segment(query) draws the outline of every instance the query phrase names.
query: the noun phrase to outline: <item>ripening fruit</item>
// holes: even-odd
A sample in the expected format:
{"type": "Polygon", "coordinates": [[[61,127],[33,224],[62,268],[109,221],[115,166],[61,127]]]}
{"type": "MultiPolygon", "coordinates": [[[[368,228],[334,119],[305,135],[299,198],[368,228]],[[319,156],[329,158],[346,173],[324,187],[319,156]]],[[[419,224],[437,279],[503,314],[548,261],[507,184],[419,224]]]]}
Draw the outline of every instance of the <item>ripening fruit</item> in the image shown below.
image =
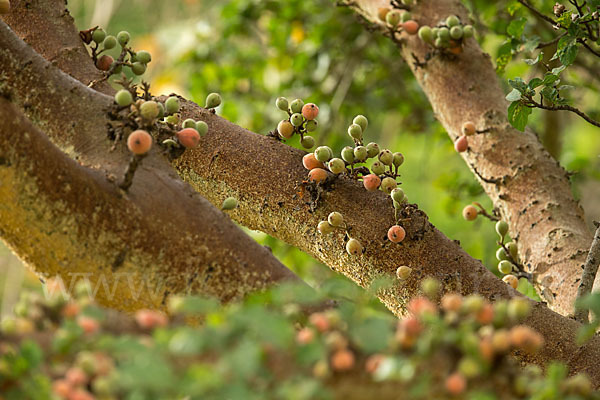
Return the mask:
{"type": "Polygon", "coordinates": [[[401,18],[400,12],[399,11],[394,9],[394,10],[389,11],[386,16],[386,22],[393,27],[397,26],[400,22],[401,18]]]}
{"type": "Polygon", "coordinates": [[[472,205],[467,205],[463,210],[462,214],[463,214],[464,219],[468,221],[472,221],[476,219],[478,214],[478,210],[472,205]]]}
{"type": "Polygon", "coordinates": [[[447,293],[442,297],[441,302],[441,308],[448,312],[457,312],[461,309],[462,303],[462,299],[463,299],[461,295],[456,293],[447,293]]]}
{"type": "Polygon", "coordinates": [[[313,181],[318,183],[324,181],[327,177],[327,171],[321,168],[313,168],[315,169],[311,169],[308,175],[310,181],[313,181]]]}
{"type": "Polygon", "coordinates": [[[506,260],[503,260],[498,263],[498,270],[503,274],[508,274],[512,272],[512,263],[506,260]]]}
{"type": "Polygon", "coordinates": [[[469,136],[474,135],[476,132],[476,127],[474,123],[470,121],[468,121],[464,123],[462,127],[462,131],[464,135],[469,136]]]}
{"type": "Polygon", "coordinates": [[[74,386],[78,386],[83,385],[87,382],[88,378],[86,374],[81,368],[75,367],[71,367],[65,372],[65,377],[68,383],[74,386]]]}
{"type": "Polygon", "coordinates": [[[354,162],[354,150],[351,146],[347,146],[343,148],[341,152],[341,156],[342,158],[345,162],[350,164],[354,162]]]}
{"type": "MultiPolygon", "coordinates": [[[[145,101],[140,107],[140,113],[142,117],[146,120],[152,120],[158,117],[159,113],[159,110],[157,102],[153,101],[145,101]]],[[[194,122],[193,119],[192,122],[194,122]]]]}
{"type": "Polygon", "coordinates": [[[324,168],[324,164],[316,159],[314,153],[309,153],[304,156],[302,161],[303,165],[306,169],[311,170],[317,168],[324,168]]]}
{"type": "Polygon", "coordinates": [[[501,238],[503,238],[508,232],[508,224],[504,221],[501,220],[497,222],[495,226],[496,231],[501,238]]]}
{"type": "Polygon", "coordinates": [[[196,124],[196,129],[201,137],[206,135],[206,134],[208,131],[208,126],[206,122],[202,121],[197,121],[196,124]]]}
{"type": "Polygon", "coordinates": [[[145,72],[147,67],[146,64],[144,64],[140,62],[134,62],[131,67],[132,72],[136,75],[141,75],[145,72]]]}
{"type": "Polygon", "coordinates": [[[538,351],[544,344],[544,340],[542,336],[531,328],[527,326],[523,325],[519,325],[514,327],[510,330],[510,339],[513,346],[518,348],[528,353],[534,353],[538,351]]]}
{"type": "Polygon", "coordinates": [[[450,37],[455,40],[458,40],[462,38],[463,36],[463,29],[459,26],[455,26],[450,29],[450,37]]]}
{"type": "Polygon", "coordinates": [[[77,319],[77,323],[79,326],[84,332],[85,333],[90,335],[96,333],[100,328],[99,322],[94,319],[83,315],[77,319]]]}
{"type": "Polygon", "coordinates": [[[329,160],[333,157],[333,153],[331,149],[327,146],[320,146],[315,149],[314,154],[316,159],[321,162],[325,162],[329,160]]]}
{"type": "Polygon", "coordinates": [[[180,143],[186,148],[194,148],[198,145],[200,140],[200,136],[198,132],[195,128],[186,128],[177,132],[177,138],[180,143]]]}
{"type": "Polygon", "coordinates": [[[380,20],[385,22],[386,21],[386,17],[390,10],[390,9],[386,7],[382,7],[378,9],[378,17],[380,20]]]}
{"type": "Polygon", "coordinates": [[[344,350],[339,350],[334,353],[331,358],[331,365],[333,370],[340,371],[346,371],[352,369],[355,363],[355,359],[354,355],[351,351],[347,349],[342,349],[344,350]]]}
{"type": "Polygon", "coordinates": [[[230,210],[235,209],[238,205],[238,200],[234,197],[227,197],[223,202],[221,208],[221,210],[230,210]]]}
{"type": "Polygon", "coordinates": [[[137,155],[142,155],[147,153],[150,149],[152,145],[152,139],[151,135],[147,132],[143,130],[137,130],[132,132],[129,136],[127,140],[127,146],[131,152],[137,155]]]}
{"type": "Polygon", "coordinates": [[[405,236],[406,236],[406,232],[404,228],[398,225],[393,225],[395,226],[390,227],[388,231],[387,236],[390,241],[394,243],[398,243],[404,240],[405,236]]]}
{"type": "Polygon", "coordinates": [[[116,46],[117,44],[117,38],[111,35],[107,36],[106,37],[102,42],[102,47],[103,45],[106,50],[109,50],[116,46]]]}
{"type": "Polygon", "coordinates": [[[296,333],[296,341],[298,344],[305,345],[310,343],[313,342],[315,335],[313,330],[305,327],[296,333]]]}
{"type": "Polygon", "coordinates": [[[288,139],[292,137],[294,133],[294,127],[292,123],[290,121],[286,120],[281,120],[277,126],[277,130],[280,136],[285,139],[288,139]]]}
{"type": "Polygon", "coordinates": [[[179,99],[173,96],[168,98],[165,102],[165,106],[167,114],[173,114],[179,111],[180,106],[179,99]]]}
{"type": "Polygon", "coordinates": [[[300,99],[296,99],[290,103],[290,111],[293,113],[301,113],[304,105],[304,102],[300,99]]]}
{"type": "MultiPolygon", "coordinates": [[[[52,382],[52,392],[62,398],[66,399],[71,393],[73,389],[71,384],[65,379],[59,379],[52,382]]],[[[4,0],[0,0],[1,5],[4,0]]],[[[0,7],[0,12],[1,10],[1,6],[0,7]]]]}
{"type": "Polygon", "coordinates": [[[152,310],[144,309],[142,310],[138,310],[135,314],[135,320],[140,327],[147,330],[153,329],[157,327],[162,327],[167,325],[168,321],[167,317],[163,314],[159,312],[152,310]]]}
{"type": "Polygon", "coordinates": [[[346,243],[346,250],[349,255],[358,255],[362,253],[363,251],[363,247],[361,243],[357,240],[352,238],[346,243]]]}
{"type": "Polygon", "coordinates": [[[391,195],[391,191],[397,188],[397,183],[395,179],[390,177],[386,177],[382,180],[381,185],[381,189],[386,193],[391,195]]]}
{"type": "Polygon", "coordinates": [[[356,161],[358,162],[362,162],[366,160],[368,155],[368,152],[365,146],[357,146],[354,150],[354,156],[356,161]]]}
{"type": "Polygon", "coordinates": [[[509,257],[507,253],[504,249],[505,248],[500,247],[497,251],[496,254],[496,259],[497,257],[498,261],[507,260],[509,259],[509,257]]]}
{"type": "Polygon", "coordinates": [[[363,115],[357,115],[353,120],[353,124],[356,124],[360,126],[362,130],[362,132],[365,132],[368,126],[368,119],[363,115]]]}
{"type": "Polygon", "coordinates": [[[137,61],[138,61],[144,64],[148,64],[151,60],[151,55],[148,51],[142,50],[140,52],[139,50],[136,54],[137,61]]]}
{"type": "Polygon", "coordinates": [[[327,220],[330,225],[334,227],[344,227],[344,220],[342,214],[338,212],[331,212],[328,216],[327,220]]]}
{"type": "Polygon", "coordinates": [[[518,285],[518,278],[515,276],[511,274],[510,274],[503,277],[502,280],[509,285],[514,289],[517,289],[518,285]]]}
{"type": "Polygon", "coordinates": [[[467,136],[463,135],[464,136],[460,136],[458,140],[455,142],[454,146],[456,151],[458,152],[462,152],[466,151],[468,147],[468,143],[467,136]]]}
{"type": "Polygon", "coordinates": [[[377,161],[372,164],[371,169],[372,173],[377,174],[375,175],[380,175],[384,174],[385,170],[385,165],[384,165],[379,161],[377,161]]]}
{"type": "Polygon", "coordinates": [[[413,269],[407,266],[401,266],[397,268],[396,273],[397,278],[401,280],[407,280],[410,275],[413,269]]]}
{"type": "Polygon", "coordinates": [[[103,56],[99,57],[96,63],[97,68],[103,71],[108,71],[114,60],[111,56],[107,55],[101,55],[103,56]]]}
{"type": "Polygon", "coordinates": [[[445,387],[447,391],[451,394],[455,396],[461,395],[466,389],[467,383],[465,378],[461,374],[457,372],[447,377],[445,381],[445,387]]]}
{"type": "Polygon", "coordinates": [[[381,183],[381,179],[375,174],[370,174],[363,177],[363,184],[365,188],[369,191],[376,191],[379,187],[381,183]]]}
{"type": "Polygon", "coordinates": [[[414,35],[418,33],[419,25],[416,21],[412,20],[405,21],[402,25],[403,30],[409,34],[410,35],[414,35]]]}
{"type": "Polygon", "coordinates": [[[222,101],[221,96],[217,93],[210,93],[207,97],[206,99],[205,108],[210,109],[218,107],[221,103],[222,101]]]}
{"type": "Polygon", "coordinates": [[[321,234],[326,235],[327,235],[333,232],[334,231],[334,227],[327,221],[320,221],[317,227],[318,230],[321,234]]]}
{"type": "Polygon", "coordinates": [[[375,374],[381,364],[385,359],[384,355],[378,354],[374,354],[368,357],[365,363],[365,371],[370,374],[375,374]]]}
{"type": "Polygon", "coordinates": [[[367,143],[366,149],[367,147],[368,158],[372,158],[377,156],[379,154],[380,150],[378,143],[372,142],[368,144],[367,143]]]}
{"type": "Polygon", "coordinates": [[[309,136],[304,136],[300,142],[303,148],[307,149],[311,149],[315,144],[315,140],[313,137],[309,136]]]}
{"type": "Polygon", "coordinates": [[[387,149],[384,149],[379,153],[378,158],[380,162],[387,166],[391,166],[393,163],[394,157],[391,151],[387,149]]]}
{"type": "Polygon", "coordinates": [[[288,100],[284,97],[278,97],[276,100],[276,107],[279,109],[283,111],[287,111],[289,106],[288,100]]]}
{"type": "Polygon", "coordinates": [[[360,125],[354,123],[349,126],[348,130],[348,134],[355,140],[361,140],[363,131],[360,125]]]}
{"type": "Polygon", "coordinates": [[[433,34],[432,29],[428,26],[423,26],[419,29],[418,34],[419,38],[424,41],[424,42],[429,43],[433,42],[433,34]]]}
{"type": "Polygon", "coordinates": [[[473,26],[469,25],[465,25],[463,28],[463,37],[466,38],[470,38],[474,36],[474,30],[473,26]]]}
{"type": "Polygon", "coordinates": [[[133,97],[131,93],[127,90],[125,89],[120,89],[115,95],[115,101],[119,106],[124,107],[129,106],[133,101],[133,97]]]}
{"type": "Polygon", "coordinates": [[[318,126],[318,122],[315,120],[310,120],[306,122],[305,127],[306,131],[308,132],[312,132],[316,130],[318,126]]]}
{"type": "Polygon", "coordinates": [[[345,164],[343,160],[339,158],[332,158],[328,163],[328,168],[331,172],[335,174],[339,174],[345,171],[345,164]]]}
{"type": "Polygon", "coordinates": [[[318,106],[317,106],[313,103],[307,103],[302,107],[302,111],[301,112],[303,117],[307,120],[313,120],[318,116],[319,110],[318,106]]]}
{"type": "Polygon", "coordinates": [[[394,201],[400,203],[404,200],[405,196],[405,195],[404,191],[400,188],[395,188],[390,193],[393,200],[394,201]]]}
{"type": "Polygon", "coordinates": [[[404,163],[404,157],[402,153],[398,152],[394,153],[393,154],[393,162],[394,166],[399,167],[404,163]]]}
{"type": "Polygon", "coordinates": [[[130,40],[130,36],[129,32],[125,31],[122,31],[117,34],[117,39],[119,43],[121,46],[125,46],[129,41],[130,40]]]}
{"type": "Polygon", "coordinates": [[[303,116],[299,113],[295,113],[291,115],[290,120],[291,124],[295,127],[301,126],[304,121],[303,116]]]}

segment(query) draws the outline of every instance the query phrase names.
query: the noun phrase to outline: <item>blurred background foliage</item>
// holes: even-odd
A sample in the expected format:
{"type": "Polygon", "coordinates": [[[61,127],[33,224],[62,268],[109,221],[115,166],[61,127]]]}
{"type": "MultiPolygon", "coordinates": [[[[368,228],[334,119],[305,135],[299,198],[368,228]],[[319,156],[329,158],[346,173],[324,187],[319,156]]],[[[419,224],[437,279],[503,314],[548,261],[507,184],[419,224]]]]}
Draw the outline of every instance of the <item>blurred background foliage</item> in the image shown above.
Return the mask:
{"type": "MultiPolygon", "coordinates": [[[[233,122],[263,135],[274,128],[283,115],[275,106],[276,97],[300,98],[318,104],[321,110],[316,138],[318,145],[327,144],[337,151],[349,143],[346,128],[355,114],[364,114],[370,119],[365,141],[376,141],[384,148],[404,152],[406,161],[402,168],[402,185],[410,200],[427,212],[433,224],[449,237],[460,241],[465,250],[492,269],[496,267],[494,224],[481,218],[469,223],[462,218],[461,209],[475,200],[490,210],[491,204],[461,158],[454,152],[452,143],[436,119],[427,100],[392,42],[362,26],[350,10],[338,7],[330,0],[231,0],[213,1],[191,0],[70,0],[68,6],[80,29],[101,25],[111,35],[127,29],[132,35],[134,49],[151,51],[153,59],[144,77],[151,82],[153,95],[178,93],[202,104],[208,92],[219,91],[225,101],[218,113],[233,122]]],[[[569,114],[537,111],[532,116],[530,124],[566,168],[573,172],[574,193],[580,199],[590,221],[599,217],[600,178],[598,157],[600,146],[598,129],[569,114]]],[[[515,18],[527,17],[526,34],[539,36],[544,41],[553,39],[555,33],[513,1],[468,0],[464,2],[472,12],[471,18],[478,31],[478,40],[494,60],[501,54],[508,24],[515,18]]],[[[600,78],[591,60],[582,53],[565,77],[577,89],[571,92],[573,102],[593,115],[599,111],[597,88],[600,78]]],[[[277,257],[311,283],[318,284],[333,273],[302,252],[261,233],[250,232],[258,241],[271,247],[277,257]]],[[[4,292],[4,310],[9,309],[16,288],[22,284],[39,287],[37,277],[25,273],[6,249],[0,249],[0,290],[4,292]]],[[[499,76],[508,91],[507,79],[540,73],[521,61],[531,55],[521,54],[515,56],[499,76]]],[[[537,7],[551,13],[554,1],[534,1],[537,7]]]]}

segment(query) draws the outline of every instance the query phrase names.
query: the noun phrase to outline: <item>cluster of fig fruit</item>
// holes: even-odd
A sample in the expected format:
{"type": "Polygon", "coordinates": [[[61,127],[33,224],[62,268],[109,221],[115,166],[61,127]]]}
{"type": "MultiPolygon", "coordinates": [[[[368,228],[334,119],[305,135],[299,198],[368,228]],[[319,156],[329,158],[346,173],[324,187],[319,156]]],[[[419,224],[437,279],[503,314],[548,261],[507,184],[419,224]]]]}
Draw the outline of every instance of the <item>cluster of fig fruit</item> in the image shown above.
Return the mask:
{"type": "Polygon", "coordinates": [[[394,8],[383,7],[378,9],[378,16],[381,21],[385,22],[392,32],[393,33],[405,32],[410,35],[416,35],[419,30],[419,26],[418,22],[414,20],[411,13],[407,10],[394,8]]]}
{"type": "Polygon", "coordinates": [[[131,39],[129,32],[125,31],[119,32],[116,37],[112,35],[108,35],[103,29],[97,27],[85,31],[81,31],[80,35],[83,41],[90,46],[92,57],[98,69],[107,73],[107,75],[120,74],[124,67],[129,68],[134,75],[143,75],[152,58],[148,51],[142,50],[136,52],[128,45],[131,39]],[[103,53],[116,47],[119,44],[121,51],[116,61],[112,56],[103,53]]]}
{"type": "Polygon", "coordinates": [[[350,236],[348,227],[341,213],[333,211],[329,214],[327,220],[320,221],[317,228],[320,233],[324,235],[332,234],[336,229],[345,231],[345,238],[347,238],[346,247],[346,252],[350,255],[354,256],[362,254],[365,250],[360,241],[350,236]]]}
{"type": "Polygon", "coordinates": [[[501,279],[513,288],[517,289],[519,281],[515,274],[522,273],[522,267],[519,261],[518,250],[517,244],[513,241],[504,244],[508,233],[508,224],[504,221],[497,221],[495,229],[501,240],[498,243],[499,247],[496,252],[496,257],[498,261],[497,267],[499,272],[505,276],[501,279]]]}
{"type": "Polygon", "coordinates": [[[465,40],[474,36],[474,29],[472,25],[466,25],[462,24],[459,18],[455,15],[451,15],[434,27],[422,26],[418,31],[418,37],[424,42],[438,50],[443,51],[447,51],[458,56],[463,51],[462,47],[465,40]]]}
{"type": "Polygon", "coordinates": [[[315,140],[312,136],[308,136],[307,133],[313,132],[317,129],[318,123],[316,119],[320,110],[317,105],[313,103],[305,103],[300,99],[296,99],[290,102],[284,97],[279,97],[276,101],[277,108],[288,113],[288,118],[280,121],[277,127],[277,137],[284,141],[291,138],[297,133],[300,137],[300,143],[305,149],[309,149],[313,148],[315,144],[315,140]]]}
{"type": "Polygon", "coordinates": [[[468,148],[468,137],[473,135],[478,132],[475,125],[472,121],[468,121],[463,124],[462,129],[462,135],[455,141],[454,146],[455,150],[460,153],[465,152],[468,148]]]}

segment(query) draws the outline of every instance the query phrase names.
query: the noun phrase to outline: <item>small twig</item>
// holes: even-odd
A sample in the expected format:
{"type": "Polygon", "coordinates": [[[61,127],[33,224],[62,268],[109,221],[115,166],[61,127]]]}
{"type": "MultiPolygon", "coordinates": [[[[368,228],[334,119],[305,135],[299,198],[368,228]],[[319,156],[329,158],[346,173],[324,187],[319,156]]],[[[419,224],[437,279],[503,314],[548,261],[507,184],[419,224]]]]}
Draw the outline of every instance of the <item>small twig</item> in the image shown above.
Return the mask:
{"type": "Polygon", "coordinates": [[[125,172],[124,181],[118,186],[122,189],[126,191],[128,190],[132,183],[134,174],[142,160],[146,155],[145,154],[141,155],[133,155],[125,172]]]}
{"type": "Polygon", "coordinates": [[[597,57],[600,57],[600,52],[599,52],[595,50],[590,46],[588,44],[584,39],[578,39],[578,42],[582,44],[588,51],[597,57]]]}
{"type": "Polygon", "coordinates": [[[537,102],[531,97],[528,98],[530,108],[531,107],[536,107],[542,109],[554,111],[563,110],[572,112],[578,115],[591,124],[595,126],[600,127],[600,121],[595,120],[586,114],[582,111],[574,107],[567,105],[562,105],[548,106],[537,102]]]}
{"type": "Polygon", "coordinates": [[[539,49],[547,47],[552,45],[556,43],[563,37],[568,33],[565,31],[563,33],[551,40],[546,42],[540,42],[537,46],[536,48],[539,49]]]}
{"type": "MultiPolygon", "coordinates": [[[[591,292],[600,262],[600,223],[595,222],[597,229],[584,265],[584,268],[577,294],[577,301],[591,292]]],[[[589,323],[589,309],[580,309],[575,312],[574,319],[582,323],[589,323]]]]}
{"type": "Polygon", "coordinates": [[[501,219],[497,216],[489,214],[481,204],[477,202],[474,202],[472,203],[480,209],[479,214],[486,218],[490,219],[492,221],[498,221],[501,219]]]}
{"type": "Polygon", "coordinates": [[[553,19],[547,16],[528,3],[526,0],[518,0],[519,3],[523,5],[527,8],[533,13],[540,18],[550,23],[554,26],[556,26],[557,22],[553,19]]]}

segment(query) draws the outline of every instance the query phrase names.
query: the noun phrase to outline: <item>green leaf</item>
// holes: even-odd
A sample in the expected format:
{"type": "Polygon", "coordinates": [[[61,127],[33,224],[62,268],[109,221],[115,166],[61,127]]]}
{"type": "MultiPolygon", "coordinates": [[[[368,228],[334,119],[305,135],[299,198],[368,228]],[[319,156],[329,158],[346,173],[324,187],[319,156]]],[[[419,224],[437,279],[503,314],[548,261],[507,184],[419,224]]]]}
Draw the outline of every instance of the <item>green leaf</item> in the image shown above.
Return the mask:
{"type": "Polygon", "coordinates": [[[514,89],[506,96],[506,100],[513,102],[521,99],[521,93],[519,90],[515,89],[514,89]]]}
{"type": "Polygon", "coordinates": [[[534,59],[524,59],[524,62],[529,65],[534,65],[538,63],[543,57],[543,52],[542,52],[534,59]]]}
{"type": "Polygon", "coordinates": [[[542,85],[544,81],[542,79],[538,78],[533,78],[529,83],[529,87],[532,89],[534,89],[542,85]]]}
{"type": "Polygon", "coordinates": [[[526,40],[522,47],[522,51],[529,52],[531,52],[535,50],[540,42],[540,38],[536,36],[526,40]]]}
{"type": "Polygon", "coordinates": [[[542,82],[543,85],[546,86],[550,86],[554,84],[559,78],[557,75],[550,73],[546,73],[542,82]]]}
{"type": "Polygon", "coordinates": [[[562,64],[565,66],[571,65],[574,61],[577,55],[578,51],[578,46],[575,44],[570,44],[563,50],[565,51],[560,52],[559,58],[562,64]]]}
{"type": "Polygon", "coordinates": [[[529,115],[532,113],[532,110],[519,101],[515,101],[510,104],[508,111],[508,119],[510,124],[515,128],[523,132],[527,124],[529,115]]]}
{"type": "Polygon", "coordinates": [[[516,89],[522,93],[526,91],[528,87],[526,83],[524,82],[522,78],[518,77],[517,77],[513,80],[508,79],[509,85],[515,89],[516,89]]]}
{"type": "Polygon", "coordinates": [[[523,34],[524,28],[527,21],[527,19],[523,17],[520,17],[520,18],[512,20],[508,26],[507,29],[507,33],[511,36],[518,38],[523,34]]]}

